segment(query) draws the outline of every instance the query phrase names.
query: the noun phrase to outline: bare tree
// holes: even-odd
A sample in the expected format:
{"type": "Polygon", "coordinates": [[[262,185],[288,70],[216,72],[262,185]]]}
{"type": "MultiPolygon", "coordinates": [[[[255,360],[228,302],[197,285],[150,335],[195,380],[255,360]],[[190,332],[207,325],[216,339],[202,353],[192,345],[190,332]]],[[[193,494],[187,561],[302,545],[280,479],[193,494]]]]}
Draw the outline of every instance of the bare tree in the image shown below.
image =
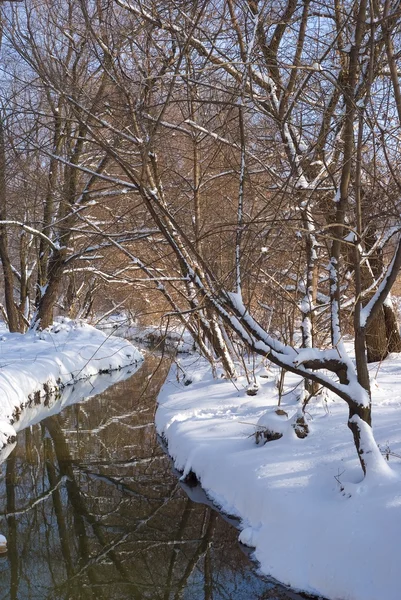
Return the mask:
{"type": "Polygon", "coordinates": [[[371,329],[379,324],[389,350],[389,337],[400,343],[388,297],[401,266],[399,227],[399,143],[395,130],[401,123],[401,96],[394,43],[398,42],[400,22],[396,4],[386,0],[384,7],[362,0],[322,3],[292,0],[276,5],[254,0],[203,2],[142,2],[119,0],[106,5],[71,0],[55,20],[47,5],[33,8],[27,1],[27,23],[8,22],[8,37],[49,96],[51,141],[44,151],[50,160],[48,184],[56,169],[61,179],[61,195],[56,208],[47,202],[42,231],[53,245],[47,256],[42,247],[40,273],[46,275],[35,321],[43,327],[49,325],[68,264],[107,246],[117,251],[160,291],[172,312],[184,323],[209,359],[220,358],[228,376],[234,376],[233,347],[238,343],[305,379],[308,394],[315,393],[311,382],[327,388],[348,402],[350,426],[363,470],[373,469],[381,458],[371,431],[371,397],[366,345],[375,350],[371,329]],[[90,201],[102,185],[118,194],[129,192],[134,211],[145,218],[147,228],[156,231],[157,241],[149,248],[124,228],[124,221],[99,223],[90,201]],[[344,345],[344,334],[351,332],[355,340],[355,366],[344,345]],[[54,34],[55,44],[40,27],[42,22],[54,34]],[[296,322],[300,327],[300,344],[293,332],[296,322]],[[391,314],[391,326],[386,328],[385,313],[391,314]],[[84,237],[97,240],[92,247],[84,237]],[[372,218],[376,230],[372,241],[372,218]]]}

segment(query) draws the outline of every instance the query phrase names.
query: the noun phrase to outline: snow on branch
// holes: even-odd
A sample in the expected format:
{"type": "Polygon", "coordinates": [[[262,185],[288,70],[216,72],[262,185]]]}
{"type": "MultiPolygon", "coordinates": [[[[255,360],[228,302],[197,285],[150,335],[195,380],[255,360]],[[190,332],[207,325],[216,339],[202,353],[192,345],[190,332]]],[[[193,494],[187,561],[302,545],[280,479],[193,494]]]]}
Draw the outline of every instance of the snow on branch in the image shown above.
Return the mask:
{"type": "Polygon", "coordinates": [[[25,231],[41,238],[48,243],[48,244],[53,250],[58,252],[62,249],[59,244],[54,242],[47,236],[41,231],[29,226],[22,222],[14,220],[0,220],[0,225],[4,225],[13,226],[19,227],[25,231]]]}
{"type": "Polygon", "coordinates": [[[347,353],[342,347],[328,350],[320,350],[316,348],[296,349],[272,338],[257,322],[251,315],[238,295],[233,293],[226,293],[230,308],[234,311],[235,316],[229,313],[215,297],[208,297],[224,319],[229,322],[234,331],[259,354],[263,354],[275,364],[303,377],[317,382],[338,395],[347,402],[351,401],[361,406],[369,406],[370,400],[369,396],[358,382],[354,366],[347,353]],[[336,381],[323,371],[329,371],[337,375],[340,381],[336,381]],[[324,370],[318,373],[317,370],[324,370]]]}
{"type": "Polygon", "coordinates": [[[360,324],[362,328],[370,324],[383,304],[391,290],[401,267],[401,235],[400,237],[392,259],[389,265],[385,276],[376,292],[369,302],[361,310],[360,324]]]}

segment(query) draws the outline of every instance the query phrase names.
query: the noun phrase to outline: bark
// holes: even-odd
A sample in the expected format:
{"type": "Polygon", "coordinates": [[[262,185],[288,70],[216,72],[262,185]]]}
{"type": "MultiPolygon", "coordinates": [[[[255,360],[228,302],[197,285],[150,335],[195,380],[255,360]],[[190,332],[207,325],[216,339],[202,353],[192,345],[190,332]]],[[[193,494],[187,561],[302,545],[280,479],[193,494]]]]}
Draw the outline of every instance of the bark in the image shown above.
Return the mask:
{"type": "Polygon", "coordinates": [[[353,402],[348,402],[349,410],[348,426],[352,433],[355,445],[357,451],[361,466],[365,475],[367,471],[367,467],[364,454],[366,449],[363,447],[360,428],[357,422],[352,418],[357,416],[368,425],[371,427],[371,406],[361,406],[353,402]]]}
{"type": "MultiPolygon", "coordinates": [[[[47,180],[47,187],[44,207],[42,232],[49,236],[51,232],[51,226],[55,211],[55,196],[59,167],[57,158],[51,157],[49,164],[49,170],[47,180]]],[[[42,238],[40,239],[36,298],[36,303],[38,306],[41,295],[41,290],[46,285],[48,272],[48,264],[50,253],[49,247],[42,238]]],[[[61,130],[61,120],[60,116],[61,106],[60,100],[54,114],[53,152],[56,157],[60,150],[61,130]]]]}
{"type": "MultiPolygon", "coordinates": [[[[8,238],[6,226],[2,225],[0,228],[0,259],[2,263],[4,282],[4,289],[6,310],[9,330],[12,332],[19,332],[21,328],[18,310],[14,301],[14,279],[8,246],[8,238]]],[[[7,217],[6,200],[7,195],[6,184],[6,162],[3,121],[0,117],[0,219],[5,221],[7,217]]]]}
{"type": "Polygon", "coordinates": [[[53,324],[53,313],[54,307],[58,299],[59,291],[64,271],[65,254],[65,250],[54,252],[49,263],[48,274],[48,283],[44,293],[40,298],[34,323],[35,326],[39,326],[40,329],[44,329],[53,324]]]}
{"type": "MultiPolygon", "coordinates": [[[[393,307],[391,301],[385,301],[375,316],[366,328],[366,338],[368,362],[378,362],[384,359],[391,352],[401,352],[401,338],[395,312],[393,307]]],[[[361,269],[363,276],[363,284],[365,288],[371,286],[373,282],[373,277],[379,278],[385,267],[382,250],[378,249],[372,255],[369,261],[370,268],[361,269]]],[[[376,232],[372,229],[366,237],[366,245],[368,252],[377,240],[376,232]]]]}
{"type": "Polygon", "coordinates": [[[211,339],[213,344],[213,348],[217,356],[221,361],[225,372],[227,377],[231,379],[236,377],[236,373],[234,364],[231,358],[231,356],[223,335],[221,327],[219,324],[215,315],[211,315],[210,322],[211,335],[211,339]]]}
{"type": "Polygon", "coordinates": [[[58,215],[58,220],[63,223],[62,229],[59,229],[57,236],[60,250],[53,250],[48,262],[46,277],[46,284],[41,290],[41,295],[37,307],[37,311],[33,325],[44,329],[52,324],[54,307],[58,299],[65,266],[66,254],[72,234],[72,220],[69,214],[76,197],[78,171],[72,167],[66,167],[65,186],[64,198],[60,205],[58,215]]]}
{"type": "Polygon", "coordinates": [[[383,309],[381,309],[371,323],[366,328],[367,359],[369,363],[382,361],[389,353],[389,346],[387,338],[387,334],[386,323],[383,309]]]}
{"type": "Polygon", "coordinates": [[[384,317],[386,330],[387,344],[388,352],[401,352],[401,338],[398,324],[395,312],[393,308],[390,303],[385,303],[383,306],[384,317]]]}
{"type": "Polygon", "coordinates": [[[379,362],[383,360],[392,352],[401,352],[401,339],[397,319],[393,308],[390,303],[386,303],[381,309],[371,323],[367,326],[366,331],[367,353],[368,362],[379,362]]]}

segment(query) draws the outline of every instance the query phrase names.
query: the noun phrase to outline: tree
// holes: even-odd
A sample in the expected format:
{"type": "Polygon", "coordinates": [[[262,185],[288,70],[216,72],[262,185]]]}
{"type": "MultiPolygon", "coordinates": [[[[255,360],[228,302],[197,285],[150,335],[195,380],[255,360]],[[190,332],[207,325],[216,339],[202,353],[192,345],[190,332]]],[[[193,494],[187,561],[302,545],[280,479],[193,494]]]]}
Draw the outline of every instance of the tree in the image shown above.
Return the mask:
{"type": "Polygon", "coordinates": [[[105,173],[111,162],[104,152],[93,154],[87,140],[91,126],[96,126],[99,115],[104,115],[108,95],[111,91],[110,80],[106,69],[99,69],[94,56],[90,51],[84,14],[75,12],[76,2],[60,3],[56,12],[54,3],[44,3],[38,7],[28,2],[7,11],[3,18],[5,42],[3,57],[7,67],[8,77],[3,90],[3,101],[6,107],[7,147],[2,145],[5,159],[13,163],[3,195],[1,221],[4,232],[1,243],[4,247],[2,256],[9,327],[14,330],[26,327],[31,316],[31,327],[45,328],[52,323],[55,307],[66,295],[68,303],[73,289],[79,289],[84,297],[82,311],[89,311],[91,290],[95,279],[104,276],[100,263],[101,252],[108,252],[112,244],[99,236],[95,229],[88,232],[87,219],[102,220],[102,226],[107,231],[116,220],[114,241],[119,242],[141,238],[150,232],[135,228],[129,233],[118,226],[119,211],[124,214],[130,194],[130,189],[122,189],[105,173]],[[7,245],[7,234],[11,227],[20,227],[30,233],[29,244],[9,253],[7,245]],[[30,187],[29,199],[23,211],[21,199],[21,180],[30,187]],[[16,286],[20,291],[19,310],[14,299],[16,286]],[[93,259],[97,259],[97,270],[90,266],[93,259]],[[107,189],[102,183],[101,175],[107,183],[107,189]],[[69,292],[64,294],[63,283],[69,292]],[[21,262],[21,268],[17,268],[16,262],[21,262]],[[29,299],[32,306],[26,309],[29,299]]]}
{"type": "MultiPolygon", "coordinates": [[[[222,360],[227,374],[234,376],[232,349],[239,343],[308,381],[327,388],[348,402],[350,426],[364,473],[382,461],[371,432],[371,394],[366,352],[370,329],[379,316],[391,307],[386,304],[401,265],[401,247],[399,239],[399,140],[395,132],[401,121],[401,96],[394,43],[399,39],[400,18],[395,4],[387,0],[383,6],[363,0],[346,0],[325,5],[309,0],[288,0],[279,6],[253,0],[217,0],[213,2],[142,2],[118,0],[106,6],[71,0],[68,14],[49,21],[49,6],[40,9],[59,37],[58,43],[37,54],[38,41],[45,34],[21,26],[17,37],[10,23],[9,36],[52,97],[56,95],[66,115],[66,143],[47,154],[63,166],[63,195],[52,236],[56,246],[49,257],[47,287],[37,309],[40,326],[50,324],[52,308],[57,299],[77,224],[85,224],[87,234],[118,250],[154,284],[212,361],[215,355],[222,360]],[[114,237],[122,232],[94,221],[92,211],[80,213],[100,181],[118,191],[129,190],[136,209],[156,231],[160,246],[146,250],[131,237],[114,237]],[[350,312],[355,346],[355,367],[346,350],[343,334],[349,330],[350,312]],[[288,321],[296,304],[302,342],[298,345],[288,321]],[[376,212],[377,240],[371,241],[372,198],[380,198],[376,212]],[[287,310],[275,312],[277,289],[286,300],[287,310]],[[64,73],[72,68],[68,60],[77,65],[66,89],[64,73]],[[289,329],[292,335],[280,340],[275,333],[289,329]],[[324,341],[325,322],[330,330],[330,344],[324,341]]],[[[314,393],[314,387],[306,384],[307,394],[314,393]]]]}
{"type": "MultiPolygon", "coordinates": [[[[401,250],[398,242],[389,266],[375,294],[364,306],[361,267],[365,231],[362,227],[361,187],[363,178],[362,144],[377,143],[377,106],[372,98],[372,91],[377,86],[381,72],[389,64],[392,80],[384,89],[390,99],[400,93],[390,46],[391,36],[386,28],[391,6],[389,2],[380,26],[377,7],[371,7],[363,0],[328,7],[327,12],[315,14],[313,3],[290,1],[280,15],[267,14],[270,8],[257,2],[216,4],[208,10],[205,5],[192,7],[191,13],[169,2],[170,14],[158,5],[126,4],[121,0],[116,3],[130,12],[131,16],[170,37],[170,44],[190,49],[213,71],[220,73],[225,83],[236,89],[240,143],[224,138],[224,142],[234,147],[241,154],[236,235],[236,287],[226,286],[216,277],[170,208],[160,174],[162,170],[155,159],[160,128],[197,130],[220,142],[223,138],[217,131],[187,119],[187,129],[172,120],[163,121],[173,100],[185,53],[178,54],[160,113],[150,119],[146,145],[141,143],[138,132],[149,120],[149,107],[142,107],[133,114],[138,146],[142,149],[142,163],[140,173],[114,152],[114,158],[137,189],[154,221],[169,243],[198,297],[248,345],[277,364],[329,388],[343,398],[349,406],[349,423],[364,471],[373,464],[368,459],[380,460],[371,433],[370,385],[366,359],[366,330],[380,310],[394,282],[401,263],[401,250]],[[254,118],[264,118],[268,131],[281,138],[278,166],[263,163],[286,204],[290,195],[301,216],[305,246],[306,295],[302,303],[303,349],[294,349],[271,337],[253,318],[249,299],[244,301],[238,275],[241,271],[244,187],[246,182],[247,154],[255,154],[243,135],[244,110],[254,118]],[[318,350],[311,347],[311,328],[316,260],[319,238],[325,243],[328,262],[332,349],[318,350]],[[354,247],[352,264],[356,371],[344,348],[341,313],[345,247],[349,242],[354,247]],[[328,43],[322,46],[313,33],[318,25],[323,28],[328,43]],[[233,42],[229,37],[223,42],[229,17],[237,39],[233,42]],[[328,221],[319,218],[319,213],[332,196],[328,221]],[[296,54],[287,62],[282,58],[293,47],[296,54]],[[328,378],[323,369],[334,373],[337,379],[328,378]],[[343,239],[352,230],[352,241],[343,239]],[[355,137],[355,121],[359,126],[355,137]]],[[[392,177],[390,165],[385,176],[392,177]]]]}

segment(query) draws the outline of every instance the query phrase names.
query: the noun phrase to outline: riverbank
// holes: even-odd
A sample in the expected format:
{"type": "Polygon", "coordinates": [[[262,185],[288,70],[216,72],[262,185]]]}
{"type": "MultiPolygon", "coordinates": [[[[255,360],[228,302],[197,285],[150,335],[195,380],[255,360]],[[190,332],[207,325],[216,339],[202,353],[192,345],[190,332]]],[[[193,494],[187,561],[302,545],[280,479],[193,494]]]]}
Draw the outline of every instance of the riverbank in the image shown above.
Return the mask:
{"type": "MultiPolygon", "coordinates": [[[[12,333],[1,331],[0,336],[0,449],[14,440],[17,432],[32,422],[45,417],[49,409],[50,399],[54,400],[54,394],[67,386],[73,386],[76,382],[121,369],[138,363],[143,360],[143,356],[129,341],[106,334],[87,324],[66,319],[60,319],[53,327],[41,332],[32,331],[24,334],[12,333]]],[[[95,380],[91,378],[91,384],[95,386],[95,380]]]]}
{"type": "Polygon", "coordinates": [[[249,386],[244,377],[234,382],[212,378],[209,365],[202,359],[194,355],[181,359],[179,367],[173,366],[159,396],[156,424],[158,431],[165,439],[176,466],[185,476],[194,473],[209,496],[222,510],[241,519],[240,541],[255,548],[255,557],[264,573],[293,588],[335,600],[399,600],[401,585],[401,355],[394,355],[379,365],[371,365],[373,396],[373,424],[376,440],[388,457],[392,475],[382,479],[377,475],[363,479],[362,473],[347,423],[347,405],[334,397],[318,397],[308,406],[307,421],[310,434],[304,439],[298,438],[289,422],[295,413],[298,379],[287,373],[280,409],[287,414],[276,414],[278,400],[277,371],[260,366],[256,380],[258,391],[254,397],[247,394],[249,386]],[[268,428],[282,431],[282,438],[262,444],[263,433],[268,428]]]}
{"type": "Polygon", "coordinates": [[[138,343],[156,350],[166,350],[179,353],[189,353],[195,351],[195,346],[192,337],[183,327],[181,323],[175,324],[169,323],[169,327],[163,326],[149,325],[145,326],[137,324],[130,319],[129,315],[124,314],[113,314],[96,324],[96,328],[107,333],[112,333],[117,336],[126,338],[138,343]]]}
{"type": "Polygon", "coordinates": [[[0,488],[0,531],[8,539],[8,556],[0,560],[0,590],[2,598],[25,600],[55,600],[100,598],[104,600],[117,600],[177,598],[199,600],[204,598],[242,600],[268,599],[296,600],[255,575],[253,566],[237,544],[237,532],[208,506],[190,501],[178,483],[169,460],[158,442],[154,426],[154,411],[157,394],[167,374],[170,360],[148,352],[143,363],[96,377],[96,385],[121,377],[126,369],[136,373],[99,394],[89,388],[92,378],[67,387],[61,392],[62,413],[45,418],[40,424],[18,433],[16,449],[1,467],[0,488]],[[64,396],[70,394],[73,387],[77,391],[86,388],[93,397],[82,404],[65,407],[64,396]]]}

